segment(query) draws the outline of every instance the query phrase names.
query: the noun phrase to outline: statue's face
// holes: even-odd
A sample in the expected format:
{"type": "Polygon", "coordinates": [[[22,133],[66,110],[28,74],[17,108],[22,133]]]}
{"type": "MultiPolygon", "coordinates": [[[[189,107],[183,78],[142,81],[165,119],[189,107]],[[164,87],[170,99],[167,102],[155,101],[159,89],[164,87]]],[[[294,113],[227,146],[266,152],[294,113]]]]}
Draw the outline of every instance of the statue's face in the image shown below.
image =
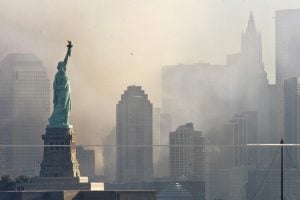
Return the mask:
{"type": "Polygon", "coordinates": [[[63,62],[59,62],[57,68],[57,70],[62,70],[63,64],[63,62]]]}

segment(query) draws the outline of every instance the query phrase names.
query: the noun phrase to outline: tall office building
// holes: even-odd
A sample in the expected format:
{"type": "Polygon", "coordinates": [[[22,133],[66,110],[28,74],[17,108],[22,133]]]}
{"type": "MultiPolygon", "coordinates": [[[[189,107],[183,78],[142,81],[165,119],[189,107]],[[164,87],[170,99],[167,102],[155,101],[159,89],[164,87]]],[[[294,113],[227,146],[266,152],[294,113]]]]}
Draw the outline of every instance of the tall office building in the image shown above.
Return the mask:
{"type": "MultiPolygon", "coordinates": [[[[262,40],[261,33],[256,29],[254,18],[252,12],[250,14],[247,26],[245,30],[242,34],[241,47],[241,53],[228,56],[228,63],[231,72],[230,91],[230,115],[233,116],[237,113],[244,113],[248,111],[253,111],[257,112],[258,140],[255,142],[262,143],[274,143],[278,142],[280,113],[278,111],[277,92],[275,87],[268,84],[267,76],[262,58],[262,40]]],[[[266,158],[260,160],[265,163],[266,166],[271,153],[270,149],[263,148],[261,154],[259,155],[266,158]]]]}
{"type": "MultiPolygon", "coordinates": [[[[47,75],[47,71],[40,60],[35,56],[31,54],[10,54],[1,61],[0,76],[0,143],[8,145],[42,145],[41,136],[47,124],[47,120],[49,116],[49,107],[50,103],[49,92],[49,81],[47,75]]],[[[1,157],[1,166],[4,171],[3,173],[16,174],[24,174],[30,176],[38,175],[40,163],[42,158],[42,148],[34,147],[21,147],[11,146],[13,147],[4,148],[3,157],[1,157]]]]}
{"type": "Polygon", "coordinates": [[[254,111],[248,111],[243,113],[234,115],[230,121],[224,125],[222,144],[218,147],[210,147],[207,153],[209,155],[207,171],[209,178],[206,185],[209,197],[212,199],[218,199],[220,198],[225,200],[238,199],[245,199],[245,191],[247,180],[248,170],[257,167],[262,164],[259,162],[260,154],[259,148],[256,146],[247,146],[247,144],[257,144],[259,139],[258,122],[258,112],[254,111]]]}
{"type": "Polygon", "coordinates": [[[275,31],[276,63],[276,74],[277,96],[278,101],[277,104],[277,114],[278,118],[277,123],[278,125],[277,130],[279,130],[278,136],[284,137],[282,133],[284,132],[284,119],[285,117],[283,113],[285,113],[284,108],[284,81],[287,79],[300,76],[300,67],[299,69],[300,59],[299,55],[300,49],[300,9],[288,9],[276,11],[275,31]]]}
{"type": "Polygon", "coordinates": [[[95,150],[91,149],[86,149],[82,146],[77,146],[76,149],[76,153],[77,159],[79,163],[80,175],[82,176],[86,176],[92,179],[93,178],[95,177],[95,150]]]}
{"type": "Polygon", "coordinates": [[[152,104],[148,99],[148,95],[144,92],[140,86],[129,86],[126,91],[122,94],[121,99],[116,107],[116,133],[117,155],[117,159],[116,180],[119,182],[137,182],[150,181],[153,176],[153,154],[152,141],[153,137],[152,108],[152,104]]]}
{"type": "Polygon", "coordinates": [[[250,147],[246,144],[257,144],[259,139],[258,126],[258,113],[255,111],[248,111],[242,114],[236,114],[225,126],[224,145],[222,153],[225,153],[222,157],[225,163],[224,168],[229,169],[236,167],[251,165],[258,166],[259,162],[259,152],[258,147],[250,147]]]}
{"type": "MultiPolygon", "coordinates": [[[[300,144],[300,77],[294,77],[284,81],[284,114],[284,143],[296,144],[294,143],[300,144]]],[[[287,167],[295,168],[300,166],[300,147],[286,147],[286,156],[285,163],[287,167]]]]}
{"type": "Polygon", "coordinates": [[[276,83],[283,86],[284,80],[296,76],[300,76],[300,70],[299,66],[300,62],[300,58],[299,54],[300,50],[300,9],[289,9],[283,10],[276,11],[276,30],[275,34],[276,40],[276,83]]]}
{"type": "Polygon", "coordinates": [[[169,175],[169,147],[166,145],[169,145],[169,133],[171,132],[172,128],[172,120],[170,114],[165,113],[161,113],[160,116],[160,144],[161,146],[159,148],[159,159],[157,164],[157,168],[155,172],[155,176],[164,177],[168,177],[169,175]]]}
{"type": "MultiPolygon", "coordinates": [[[[153,144],[156,145],[160,145],[160,125],[161,121],[160,119],[161,113],[161,109],[159,108],[154,108],[153,111],[153,144]]],[[[153,158],[154,162],[157,162],[159,158],[159,146],[155,146],[153,150],[153,158]]]]}
{"type": "Polygon", "coordinates": [[[105,182],[111,182],[115,181],[116,167],[116,145],[115,147],[116,141],[116,128],[114,127],[110,132],[110,133],[103,138],[102,142],[103,146],[104,144],[102,153],[103,157],[103,163],[104,167],[103,171],[105,179],[105,182]]]}
{"type": "Polygon", "coordinates": [[[170,144],[170,167],[171,177],[176,180],[204,180],[204,168],[205,164],[204,151],[204,140],[200,131],[195,131],[192,123],[188,123],[178,127],[175,132],[170,132],[170,140],[169,138],[170,144]]]}
{"type": "Polygon", "coordinates": [[[260,125],[260,129],[267,133],[266,128],[268,125],[268,121],[266,120],[268,111],[267,109],[268,93],[268,84],[267,75],[264,69],[264,64],[262,60],[262,46],[261,33],[257,31],[255,24],[254,18],[251,12],[246,29],[242,34],[241,43],[241,52],[237,54],[232,54],[227,57],[227,64],[230,70],[230,115],[232,116],[237,113],[240,113],[251,110],[254,111],[259,111],[260,125]]]}
{"type": "Polygon", "coordinates": [[[241,46],[241,53],[235,56],[234,60],[231,55],[230,61],[228,64],[231,70],[234,82],[231,84],[232,94],[235,96],[230,100],[235,104],[231,114],[244,112],[250,110],[261,111],[260,107],[264,107],[266,97],[267,85],[268,84],[267,75],[264,69],[264,65],[262,59],[262,47],[261,34],[257,31],[252,13],[250,13],[248,24],[246,28],[246,31],[242,33],[241,46]]]}
{"type": "Polygon", "coordinates": [[[156,146],[159,145],[160,145],[160,125],[161,121],[160,119],[161,113],[161,109],[159,108],[153,108],[153,146],[153,156],[154,172],[154,176],[155,176],[159,175],[158,160],[159,162],[160,152],[160,146],[156,146]]]}

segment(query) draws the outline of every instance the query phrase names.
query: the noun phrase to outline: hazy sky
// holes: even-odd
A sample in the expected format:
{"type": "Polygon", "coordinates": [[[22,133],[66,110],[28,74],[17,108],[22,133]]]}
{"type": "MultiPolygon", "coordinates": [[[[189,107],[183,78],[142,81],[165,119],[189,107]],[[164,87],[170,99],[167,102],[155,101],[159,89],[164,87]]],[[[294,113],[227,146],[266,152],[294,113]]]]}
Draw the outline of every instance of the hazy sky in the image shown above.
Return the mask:
{"type": "Polygon", "coordinates": [[[250,10],[253,12],[257,27],[262,32],[263,44],[263,57],[270,80],[274,80],[274,58],[275,50],[274,35],[275,10],[300,7],[300,0],[154,0],[25,0],[14,1],[10,0],[0,0],[0,60],[8,53],[33,53],[40,57],[49,71],[51,82],[56,69],[57,62],[63,58],[66,51],[66,40],[72,39],[74,47],[68,70],[72,86],[73,123],[79,135],[80,143],[100,143],[100,136],[108,133],[114,124],[115,116],[115,105],[120,98],[120,94],[131,84],[142,85],[155,107],[160,105],[160,66],[181,63],[193,63],[201,61],[217,64],[225,64],[227,54],[239,52],[241,32],[245,30],[250,10]],[[92,137],[84,137],[82,135],[97,136],[99,141],[92,137]]]}

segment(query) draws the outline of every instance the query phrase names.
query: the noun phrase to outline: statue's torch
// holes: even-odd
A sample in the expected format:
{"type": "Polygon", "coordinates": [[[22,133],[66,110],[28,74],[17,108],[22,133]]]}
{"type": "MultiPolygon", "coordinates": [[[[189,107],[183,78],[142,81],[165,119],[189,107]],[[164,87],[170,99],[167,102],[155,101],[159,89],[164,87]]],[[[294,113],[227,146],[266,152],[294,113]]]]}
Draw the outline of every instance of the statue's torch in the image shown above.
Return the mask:
{"type": "Polygon", "coordinates": [[[71,41],[68,41],[68,45],[67,45],[70,58],[71,56],[71,49],[73,46],[71,41]]]}

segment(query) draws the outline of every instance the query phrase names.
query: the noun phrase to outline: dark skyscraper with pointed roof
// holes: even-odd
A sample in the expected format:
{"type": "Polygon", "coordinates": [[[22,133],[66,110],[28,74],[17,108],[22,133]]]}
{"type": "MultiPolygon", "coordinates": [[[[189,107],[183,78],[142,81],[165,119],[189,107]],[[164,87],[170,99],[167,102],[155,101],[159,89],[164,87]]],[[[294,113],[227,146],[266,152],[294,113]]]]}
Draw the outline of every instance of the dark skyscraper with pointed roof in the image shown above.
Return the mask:
{"type": "Polygon", "coordinates": [[[152,103],[148,100],[148,96],[140,86],[128,86],[127,90],[123,93],[119,102],[116,107],[116,133],[117,155],[116,181],[121,182],[139,182],[150,181],[153,176],[152,138],[153,136],[152,123],[153,111],[152,103]]]}

